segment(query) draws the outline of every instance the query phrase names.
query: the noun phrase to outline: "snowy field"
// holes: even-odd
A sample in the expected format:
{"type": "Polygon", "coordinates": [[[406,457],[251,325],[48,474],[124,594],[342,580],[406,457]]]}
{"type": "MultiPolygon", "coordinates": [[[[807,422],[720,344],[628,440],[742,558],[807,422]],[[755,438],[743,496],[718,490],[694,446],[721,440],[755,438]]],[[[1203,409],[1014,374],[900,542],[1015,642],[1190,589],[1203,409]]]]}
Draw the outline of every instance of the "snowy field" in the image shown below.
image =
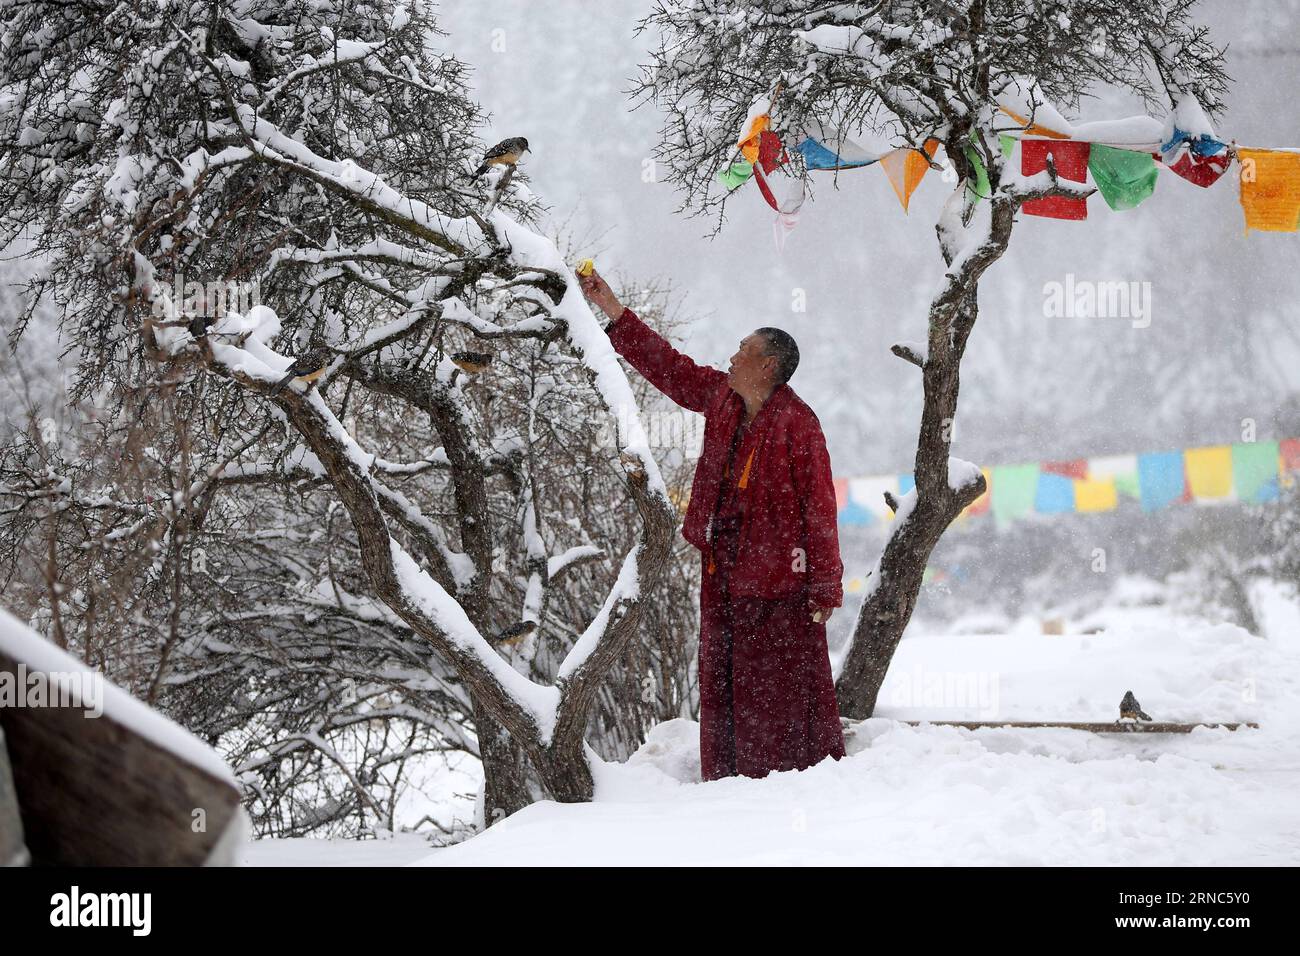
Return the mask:
{"type": "Polygon", "coordinates": [[[248,865],[840,865],[1296,865],[1300,859],[1300,611],[1278,599],[1265,604],[1264,640],[1232,625],[1177,618],[1164,608],[1121,607],[1066,627],[1075,632],[1052,637],[1034,631],[1029,621],[1002,635],[910,635],[900,644],[875,717],[853,728],[846,759],[756,780],[739,778],[699,783],[697,724],[682,720],[661,724],[629,762],[600,767],[596,801],[586,805],[536,804],[457,847],[432,850],[411,834],[385,842],[264,841],[250,845],[243,858],[248,865]],[[1114,720],[1122,693],[1131,689],[1155,720],[1257,721],[1260,729],[1195,731],[1186,735],[1100,735],[1061,729],[966,729],[901,724],[908,719],[1114,720]]]}

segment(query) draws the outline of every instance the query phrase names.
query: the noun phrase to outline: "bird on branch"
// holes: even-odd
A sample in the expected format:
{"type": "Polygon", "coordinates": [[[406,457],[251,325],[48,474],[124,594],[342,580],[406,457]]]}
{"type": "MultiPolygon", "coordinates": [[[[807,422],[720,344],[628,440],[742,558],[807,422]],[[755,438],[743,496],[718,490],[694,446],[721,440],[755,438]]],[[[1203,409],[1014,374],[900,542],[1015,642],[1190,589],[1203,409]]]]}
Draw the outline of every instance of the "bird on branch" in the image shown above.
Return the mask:
{"type": "Polygon", "coordinates": [[[332,361],[333,353],[326,348],[314,348],[292,362],[288,368],[284,377],[271,388],[269,395],[275,396],[285,389],[291,381],[298,381],[309,384],[314,382],[322,376],[332,361]]]}
{"type": "Polygon", "coordinates": [[[529,145],[527,139],[523,137],[512,137],[501,142],[489,149],[485,155],[483,162],[473,174],[473,178],[477,178],[485,173],[493,165],[515,166],[524,151],[529,151],[529,145]]]}
{"type": "Polygon", "coordinates": [[[471,374],[476,374],[485,370],[491,363],[494,357],[491,353],[468,351],[454,352],[449,356],[452,362],[460,369],[471,374]]]}

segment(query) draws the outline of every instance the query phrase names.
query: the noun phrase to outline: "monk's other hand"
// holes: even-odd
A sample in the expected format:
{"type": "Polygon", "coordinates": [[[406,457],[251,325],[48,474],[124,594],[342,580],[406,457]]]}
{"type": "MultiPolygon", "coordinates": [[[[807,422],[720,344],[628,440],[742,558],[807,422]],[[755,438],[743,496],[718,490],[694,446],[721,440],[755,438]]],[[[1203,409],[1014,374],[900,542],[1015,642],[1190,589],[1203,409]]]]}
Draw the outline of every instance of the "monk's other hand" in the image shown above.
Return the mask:
{"type": "Polygon", "coordinates": [[[588,299],[596,305],[611,319],[617,319],[622,313],[624,308],[603,278],[594,269],[589,276],[578,276],[580,287],[588,299]]]}
{"type": "Polygon", "coordinates": [[[815,623],[824,623],[828,621],[834,609],[820,607],[814,602],[809,600],[809,608],[812,618],[815,623]]]}

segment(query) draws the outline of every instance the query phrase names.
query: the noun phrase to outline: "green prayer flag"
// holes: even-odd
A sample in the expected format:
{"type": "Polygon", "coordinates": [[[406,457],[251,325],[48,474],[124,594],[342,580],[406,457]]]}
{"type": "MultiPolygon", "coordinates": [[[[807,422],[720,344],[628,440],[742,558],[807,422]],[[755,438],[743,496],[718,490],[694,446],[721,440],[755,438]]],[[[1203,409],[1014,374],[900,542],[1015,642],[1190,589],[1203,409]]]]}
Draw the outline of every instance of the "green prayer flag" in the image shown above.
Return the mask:
{"type": "Polygon", "coordinates": [[[1153,155],[1148,152],[1115,148],[1093,143],[1090,149],[1089,158],[1089,169],[1103,197],[1112,210],[1120,211],[1134,208],[1152,195],[1157,179],[1157,169],[1153,155]]]}
{"type": "Polygon", "coordinates": [[[719,177],[728,190],[734,189],[748,180],[752,174],[753,165],[746,160],[732,164],[718,173],[719,177]]]}
{"type": "MultiPolygon", "coordinates": [[[[968,184],[968,188],[976,200],[987,198],[991,191],[991,186],[987,171],[978,151],[973,146],[964,148],[965,156],[975,171],[975,181],[968,184]]],[[[998,138],[1004,159],[1009,159],[1014,148],[1015,141],[1013,137],[1001,133],[998,138]]],[[[975,130],[972,130],[970,136],[972,143],[976,142],[975,130]]]]}
{"type": "Polygon", "coordinates": [[[996,466],[991,471],[992,497],[991,508],[998,527],[1003,527],[1009,522],[1032,512],[1034,508],[1038,481],[1039,467],[1037,463],[1024,465],[996,466]]]}
{"type": "Polygon", "coordinates": [[[1136,499],[1140,499],[1140,486],[1136,470],[1129,472],[1117,473],[1112,477],[1118,494],[1123,494],[1136,499]]]}
{"type": "Polygon", "coordinates": [[[1273,500],[1278,498],[1279,454],[1279,444],[1276,440],[1233,444],[1232,449],[1233,479],[1239,501],[1252,503],[1273,500]]]}

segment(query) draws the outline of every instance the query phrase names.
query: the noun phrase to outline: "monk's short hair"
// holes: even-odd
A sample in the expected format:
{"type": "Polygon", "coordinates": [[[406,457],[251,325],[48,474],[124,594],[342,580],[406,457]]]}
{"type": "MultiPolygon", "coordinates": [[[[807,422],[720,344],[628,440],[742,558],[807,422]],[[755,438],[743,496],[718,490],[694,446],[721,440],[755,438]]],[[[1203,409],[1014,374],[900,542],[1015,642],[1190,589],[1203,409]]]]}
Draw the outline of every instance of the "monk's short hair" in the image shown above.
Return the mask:
{"type": "Polygon", "coordinates": [[[782,329],[771,327],[756,329],[756,334],[762,335],[769,345],[765,354],[778,358],[775,379],[776,385],[785,384],[791,378],[798,366],[800,359],[799,349],[793,337],[782,329]]]}

